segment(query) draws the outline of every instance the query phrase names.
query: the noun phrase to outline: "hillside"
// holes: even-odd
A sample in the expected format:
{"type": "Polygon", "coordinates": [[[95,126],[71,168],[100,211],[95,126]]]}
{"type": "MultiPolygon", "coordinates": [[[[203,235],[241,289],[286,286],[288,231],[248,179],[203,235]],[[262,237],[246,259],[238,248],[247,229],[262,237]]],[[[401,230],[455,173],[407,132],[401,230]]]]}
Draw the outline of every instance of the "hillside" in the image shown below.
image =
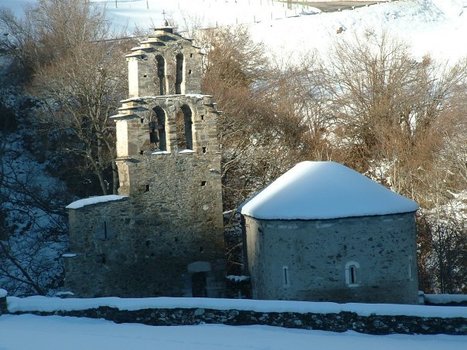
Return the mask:
{"type": "MultiPolygon", "coordinates": [[[[149,27],[160,26],[166,20],[178,26],[181,31],[190,31],[194,28],[202,28],[240,24],[248,24],[255,40],[264,43],[277,59],[284,59],[288,57],[299,57],[314,49],[325,50],[337,36],[338,28],[344,28],[342,35],[350,37],[356,32],[368,30],[389,31],[407,41],[412,47],[415,54],[421,57],[427,53],[443,59],[455,60],[467,55],[467,46],[458,44],[467,34],[467,0],[402,0],[380,3],[375,5],[329,13],[321,13],[312,3],[304,6],[294,3],[289,9],[286,3],[269,0],[175,0],[171,1],[157,0],[89,0],[94,6],[105,7],[109,18],[112,22],[117,33],[125,32],[130,35],[136,28],[143,30],[149,27]]],[[[35,0],[0,0],[0,7],[11,8],[15,13],[20,14],[24,5],[34,3],[35,0]]]]}

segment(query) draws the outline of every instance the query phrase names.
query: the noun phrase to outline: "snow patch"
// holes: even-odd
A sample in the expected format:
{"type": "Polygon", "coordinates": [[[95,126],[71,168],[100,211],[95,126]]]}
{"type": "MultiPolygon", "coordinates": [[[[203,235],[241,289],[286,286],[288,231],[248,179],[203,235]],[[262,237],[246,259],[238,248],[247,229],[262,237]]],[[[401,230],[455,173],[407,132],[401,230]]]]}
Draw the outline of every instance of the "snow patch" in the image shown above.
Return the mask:
{"type": "Polygon", "coordinates": [[[73,202],[67,206],[65,207],[68,209],[78,209],[89,205],[93,205],[95,204],[121,200],[127,198],[126,196],[114,195],[106,195],[102,196],[99,196],[91,197],[79,200],[73,202]]]}
{"type": "Polygon", "coordinates": [[[9,293],[5,290],[0,288],[0,298],[5,298],[8,294],[9,293]]]}
{"type": "Polygon", "coordinates": [[[167,151],[156,151],[151,153],[153,155],[166,155],[171,153],[167,151]]]}
{"type": "Polygon", "coordinates": [[[464,4],[464,0],[431,0],[434,6],[435,6],[447,16],[449,17],[453,17],[460,16],[463,12],[464,4]]]}
{"type": "Polygon", "coordinates": [[[250,280],[250,276],[240,275],[227,275],[226,278],[227,279],[232,282],[236,282],[236,283],[245,281],[249,281],[250,280]]]}

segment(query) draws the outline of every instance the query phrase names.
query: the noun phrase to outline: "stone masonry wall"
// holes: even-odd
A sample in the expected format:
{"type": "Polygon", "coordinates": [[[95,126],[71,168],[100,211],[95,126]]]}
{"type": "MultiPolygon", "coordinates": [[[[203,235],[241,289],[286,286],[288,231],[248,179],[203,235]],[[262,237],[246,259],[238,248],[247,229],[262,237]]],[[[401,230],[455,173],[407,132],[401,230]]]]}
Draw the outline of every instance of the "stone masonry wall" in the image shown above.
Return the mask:
{"type": "Polygon", "coordinates": [[[248,265],[251,274],[253,299],[280,299],[349,302],[364,302],[417,303],[418,297],[414,215],[409,213],[396,215],[305,221],[258,220],[246,217],[248,265]],[[350,263],[356,263],[356,281],[351,286],[346,279],[346,267],[350,263]]]}
{"type": "MultiPolygon", "coordinates": [[[[212,280],[210,284],[211,291],[210,296],[218,296],[223,287],[214,281],[223,281],[223,249],[222,218],[219,219],[204,209],[221,205],[206,192],[207,196],[203,197],[202,192],[184,191],[185,196],[180,195],[180,202],[170,202],[171,196],[166,196],[166,192],[174,189],[169,187],[157,191],[157,186],[151,186],[158,181],[154,179],[150,184],[150,190],[139,195],[124,200],[92,205],[76,210],[69,210],[70,229],[70,252],[77,255],[66,258],[66,287],[78,296],[94,296],[115,295],[124,296],[191,295],[190,276],[186,268],[189,264],[198,261],[206,261],[211,263],[213,269],[207,277],[212,280]]],[[[187,154],[185,158],[176,163],[180,166],[187,166],[197,170],[192,161],[198,166],[199,162],[192,159],[196,156],[187,154]]],[[[185,187],[200,186],[200,182],[186,181],[182,177],[178,179],[185,187]]]]}
{"type": "Polygon", "coordinates": [[[207,324],[244,325],[264,325],[291,328],[308,329],[339,332],[352,331],[378,335],[395,333],[404,334],[442,334],[467,335],[467,319],[462,317],[454,318],[425,317],[411,316],[392,316],[378,315],[362,316],[352,312],[328,313],[264,312],[259,312],[244,310],[221,310],[198,308],[183,308],[169,309],[157,308],[128,311],[110,307],[101,307],[92,309],[72,311],[59,311],[49,312],[29,311],[27,312],[44,316],[53,315],[80,317],[100,318],[120,323],[139,323],[157,326],[166,326],[207,324]]]}

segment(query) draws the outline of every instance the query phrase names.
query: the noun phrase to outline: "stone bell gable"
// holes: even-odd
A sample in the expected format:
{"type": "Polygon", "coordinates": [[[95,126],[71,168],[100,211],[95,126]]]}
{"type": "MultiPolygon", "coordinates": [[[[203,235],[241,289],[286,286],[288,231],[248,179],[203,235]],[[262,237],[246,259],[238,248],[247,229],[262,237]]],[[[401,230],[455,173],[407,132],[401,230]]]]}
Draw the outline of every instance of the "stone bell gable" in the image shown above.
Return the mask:
{"type": "Polygon", "coordinates": [[[119,196],[109,201],[93,201],[69,206],[70,236],[70,254],[67,260],[66,286],[80,296],[110,295],[127,296],[223,296],[224,255],[221,176],[221,157],[217,135],[217,111],[211,96],[200,95],[201,53],[190,41],[174,33],[171,27],[156,30],[127,56],[129,75],[129,99],[123,101],[117,115],[110,117],[116,122],[116,161],[119,177],[119,196]]]}
{"type": "Polygon", "coordinates": [[[200,93],[201,89],[202,63],[202,53],[200,49],[192,45],[192,41],[174,33],[173,28],[169,27],[156,29],[147,39],[140,42],[139,46],[133,48],[131,53],[126,56],[128,63],[129,97],[145,96],[200,93]]]}

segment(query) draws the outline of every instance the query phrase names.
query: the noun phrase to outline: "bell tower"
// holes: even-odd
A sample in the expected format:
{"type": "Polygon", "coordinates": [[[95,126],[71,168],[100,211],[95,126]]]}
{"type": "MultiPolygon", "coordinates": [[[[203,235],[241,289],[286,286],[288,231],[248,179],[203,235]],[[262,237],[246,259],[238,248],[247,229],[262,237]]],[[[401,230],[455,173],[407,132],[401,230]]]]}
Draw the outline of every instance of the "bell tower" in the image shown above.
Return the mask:
{"type": "Polygon", "coordinates": [[[161,268],[155,270],[153,278],[165,283],[170,291],[170,278],[177,279],[175,295],[218,296],[223,284],[223,261],[224,257],[221,174],[221,157],[217,135],[217,112],[211,96],[200,94],[201,86],[202,53],[191,41],[180,36],[169,27],[155,29],[151,36],[142,42],[127,55],[129,78],[129,98],[123,101],[119,113],[111,118],[116,122],[117,138],[117,164],[120,184],[119,195],[129,196],[134,205],[134,220],[142,225],[136,225],[137,237],[145,242],[141,250],[136,252],[138,256],[148,254],[148,247],[153,246],[154,256],[159,256],[157,263],[161,268]]]}

